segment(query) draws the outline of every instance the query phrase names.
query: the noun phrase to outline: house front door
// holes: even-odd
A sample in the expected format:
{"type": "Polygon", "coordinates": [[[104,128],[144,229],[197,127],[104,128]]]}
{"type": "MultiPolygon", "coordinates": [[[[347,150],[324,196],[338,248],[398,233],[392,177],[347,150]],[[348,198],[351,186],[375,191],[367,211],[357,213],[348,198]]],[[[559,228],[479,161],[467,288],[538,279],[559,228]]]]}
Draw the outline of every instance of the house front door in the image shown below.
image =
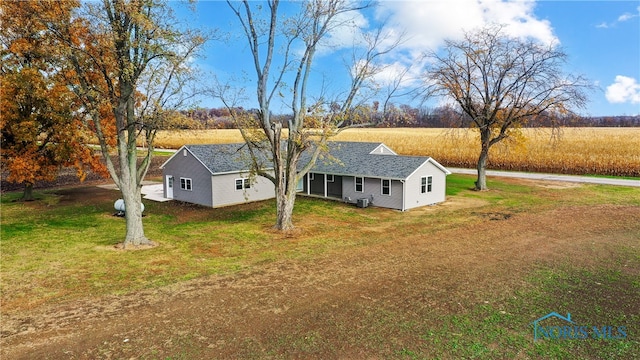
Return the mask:
{"type": "Polygon", "coordinates": [[[173,199],[173,187],[174,179],[172,175],[166,175],[166,197],[169,199],[173,199]]]}

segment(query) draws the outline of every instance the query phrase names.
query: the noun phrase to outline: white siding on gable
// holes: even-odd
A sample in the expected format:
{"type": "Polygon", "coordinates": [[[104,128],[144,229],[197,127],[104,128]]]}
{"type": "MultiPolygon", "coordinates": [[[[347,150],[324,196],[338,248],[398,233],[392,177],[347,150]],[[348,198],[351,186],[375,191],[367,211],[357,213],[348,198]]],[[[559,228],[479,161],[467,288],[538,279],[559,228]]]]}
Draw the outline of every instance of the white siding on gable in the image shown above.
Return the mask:
{"type": "Polygon", "coordinates": [[[397,155],[396,153],[384,144],[379,144],[374,150],[370,152],[370,154],[387,155],[397,155]]]}
{"type": "Polygon", "coordinates": [[[422,165],[406,180],[405,209],[409,209],[422,206],[429,205],[445,201],[446,187],[446,175],[441,169],[431,162],[427,161],[422,165]],[[423,177],[426,181],[426,192],[422,193],[423,183],[423,177]],[[429,181],[430,176],[432,180],[431,187],[431,191],[428,191],[429,181]]]}

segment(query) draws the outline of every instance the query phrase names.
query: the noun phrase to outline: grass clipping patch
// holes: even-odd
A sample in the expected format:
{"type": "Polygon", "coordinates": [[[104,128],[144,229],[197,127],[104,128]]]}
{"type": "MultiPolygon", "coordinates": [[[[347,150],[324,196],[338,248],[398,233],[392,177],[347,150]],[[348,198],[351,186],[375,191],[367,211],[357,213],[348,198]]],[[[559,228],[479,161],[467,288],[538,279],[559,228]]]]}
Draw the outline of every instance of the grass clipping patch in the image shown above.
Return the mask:
{"type": "Polygon", "coordinates": [[[146,244],[136,245],[130,244],[125,246],[124,242],[119,243],[110,248],[119,251],[132,251],[147,250],[155,248],[159,246],[159,244],[153,241],[152,240],[150,244],[146,244]]]}

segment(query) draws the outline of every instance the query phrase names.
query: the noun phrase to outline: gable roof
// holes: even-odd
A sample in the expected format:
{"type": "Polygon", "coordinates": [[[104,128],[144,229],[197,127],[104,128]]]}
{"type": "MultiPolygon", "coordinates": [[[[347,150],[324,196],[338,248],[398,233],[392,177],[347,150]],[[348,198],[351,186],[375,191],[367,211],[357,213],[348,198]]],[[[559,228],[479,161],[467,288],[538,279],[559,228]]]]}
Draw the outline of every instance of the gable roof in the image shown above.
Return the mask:
{"type": "MultiPolygon", "coordinates": [[[[382,143],[360,142],[329,142],[328,145],[330,157],[319,158],[316,163],[311,172],[332,174],[337,175],[358,176],[382,178],[405,179],[429,159],[429,157],[413,156],[402,156],[378,152],[381,147],[382,143]]],[[[301,160],[302,165],[308,161],[309,154],[301,160]]]]}
{"type": "MultiPolygon", "coordinates": [[[[326,154],[319,156],[311,172],[339,175],[397,179],[404,180],[426,162],[431,162],[445,173],[450,174],[448,170],[431,158],[422,156],[407,156],[397,155],[392,150],[382,143],[372,142],[347,142],[329,141],[328,146],[329,157],[326,154]]],[[[185,150],[189,152],[197,159],[213,174],[231,173],[249,170],[250,159],[248,149],[244,143],[230,144],[184,145],[160,167],[162,168],[177,155],[185,150]]],[[[310,160],[311,154],[309,150],[302,155],[299,164],[300,169],[310,160]]],[[[271,164],[266,155],[262,154],[264,164],[271,164]]]]}
{"type": "Polygon", "coordinates": [[[159,168],[162,168],[175,157],[178,156],[185,150],[192,154],[211,174],[218,174],[239,172],[248,170],[250,162],[250,155],[246,145],[243,143],[234,143],[230,144],[215,144],[193,145],[184,145],[159,168]]]}
{"type": "MultiPolygon", "coordinates": [[[[402,180],[407,178],[426,162],[432,163],[446,174],[450,174],[449,171],[430,157],[420,156],[408,156],[398,155],[382,143],[364,142],[328,142],[330,158],[319,158],[311,172],[339,175],[397,179],[402,180]]],[[[303,166],[308,161],[310,154],[300,160],[303,166]]]]}

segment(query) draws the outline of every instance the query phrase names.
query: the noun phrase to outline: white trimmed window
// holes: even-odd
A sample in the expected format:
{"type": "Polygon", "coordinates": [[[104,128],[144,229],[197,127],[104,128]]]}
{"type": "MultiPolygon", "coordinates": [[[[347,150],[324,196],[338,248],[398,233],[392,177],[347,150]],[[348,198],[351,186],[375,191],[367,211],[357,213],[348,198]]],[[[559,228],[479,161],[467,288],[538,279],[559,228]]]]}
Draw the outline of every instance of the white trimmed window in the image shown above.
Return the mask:
{"type": "Polygon", "coordinates": [[[192,191],[192,179],[190,178],[182,178],[181,176],[180,181],[180,185],[181,189],[189,191],[192,191]]]}
{"type": "Polygon", "coordinates": [[[330,174],[327,174],[326,176],[327,182],[333,183],[334,181],[335,183],[335,179],[334,175],[330,174]]]}
{"type": "Polygon", "coordinates": [[[355,177],[355,192],[364,192],[364,178],[362,177],[355,177]]]}
{"type": "Polygon", "coordinates": [[[381,179],[381,194],[384,195],[391,195],[391,180],[389,179],[381,179]]]}
{"type": "Polygon", "coordinates": [[[425,193],[433,191],[432,190],[432,176],[427,176],[429,177],[422,177],[421,180],[421,193],[425,193]]]}
{"type": "Polygon", "coordinates": [[[245,178],[238,178],[240,179],[235,179],[235,189],[238,190],[248,189],[251,187],[250,180],[245,178]]]}

